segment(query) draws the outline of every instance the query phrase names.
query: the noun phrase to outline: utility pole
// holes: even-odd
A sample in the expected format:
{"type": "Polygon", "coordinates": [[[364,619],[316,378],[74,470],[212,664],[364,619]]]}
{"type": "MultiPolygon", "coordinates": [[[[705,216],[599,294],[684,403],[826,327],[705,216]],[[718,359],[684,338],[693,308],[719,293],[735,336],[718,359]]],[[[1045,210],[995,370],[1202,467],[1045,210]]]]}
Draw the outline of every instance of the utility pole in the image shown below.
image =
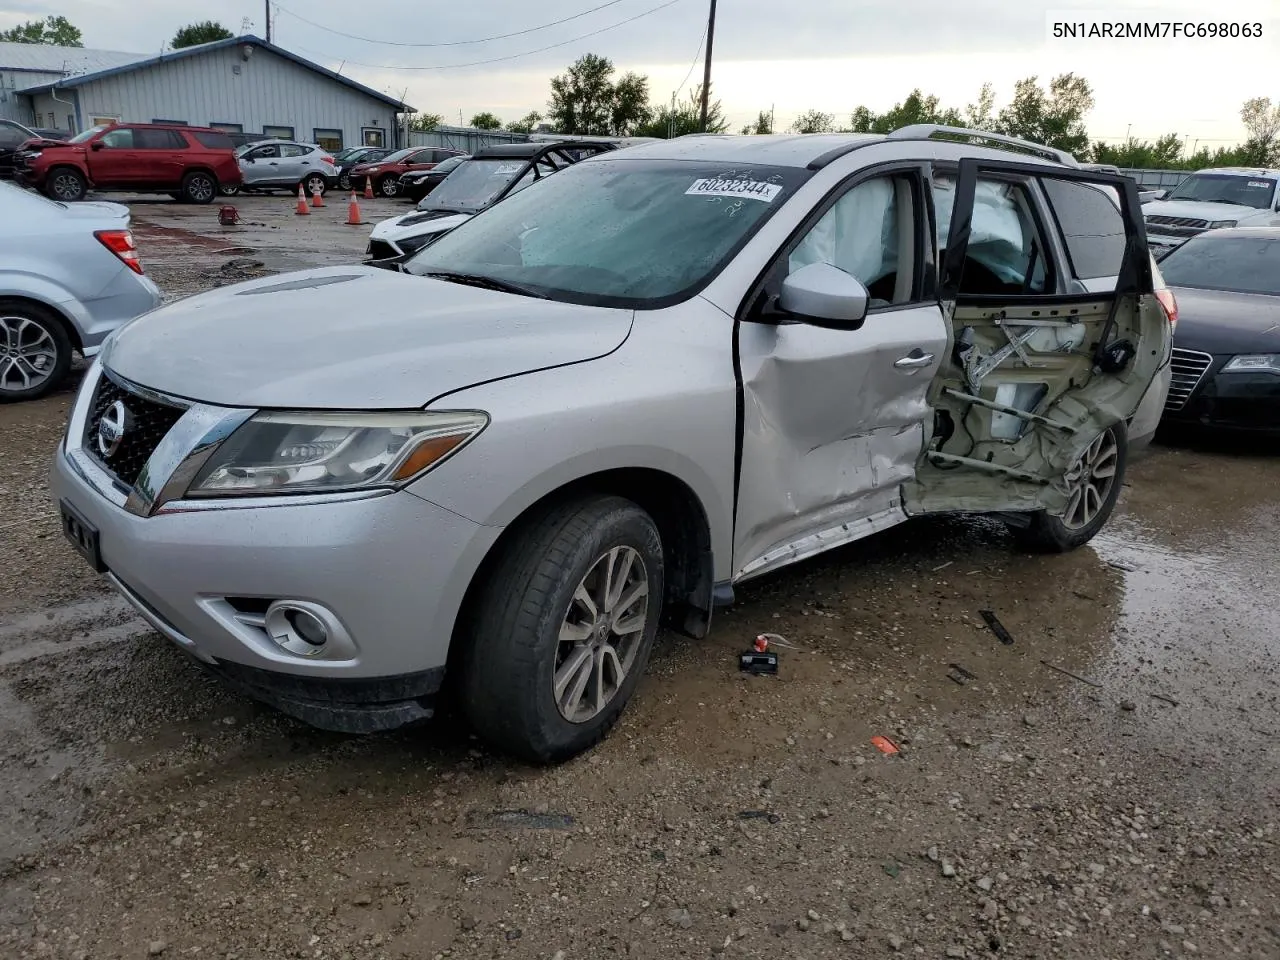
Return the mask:
{"type": "Polygon", "coordinates": [[[264,0],[265,18],[265,36],[266,42],[271,43],[272,39],[271,13],[270,0],[264,0]]]}
{"type": "Polygon", "coordinates": [[[701,107],[700,132],[707,133],[710,84],[716,8],[716,0],[710,0],[710,4],[706,43],[704,74],[701,96],[701,107]]]}

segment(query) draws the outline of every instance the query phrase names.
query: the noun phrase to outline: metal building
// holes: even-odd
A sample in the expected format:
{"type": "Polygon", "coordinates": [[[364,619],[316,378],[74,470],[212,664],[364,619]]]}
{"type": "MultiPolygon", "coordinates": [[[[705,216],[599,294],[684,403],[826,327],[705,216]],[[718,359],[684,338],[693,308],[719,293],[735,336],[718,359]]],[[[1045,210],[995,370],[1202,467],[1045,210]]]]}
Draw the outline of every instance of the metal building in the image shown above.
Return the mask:
{"type": "MultiPolygon", "coordinates": [[[[34,125],[79,130],[107,122],[172,123],[217,127],[233,134],[269,136],[315,142],[332,151],[356,145],[398,145],[397,114],[413,110],[398,99],[379,92],[256,37],[247,35],[81,72],[74,71],[17,87],[9,94],[26,105],[34,125]]],[[[0,50],[0,75],[16,75],[15,69],[4,62],[6,50],[0,50]]],[[[6,48],[26,45],[2,44],[6,48]]]]}
{"type": "Polygon", "coordinates": [[[45,112],[38,118],[34,117],[30,100],[21,93],[28,88],[51,83],[70,76],[105,70],[145,59],[147,55],[42,44],[0,42],[0,118],[13,120],[31,126],[68,129],[74,121],[73,112],[65,108],[55,112],[52,118],[45,112]]]}

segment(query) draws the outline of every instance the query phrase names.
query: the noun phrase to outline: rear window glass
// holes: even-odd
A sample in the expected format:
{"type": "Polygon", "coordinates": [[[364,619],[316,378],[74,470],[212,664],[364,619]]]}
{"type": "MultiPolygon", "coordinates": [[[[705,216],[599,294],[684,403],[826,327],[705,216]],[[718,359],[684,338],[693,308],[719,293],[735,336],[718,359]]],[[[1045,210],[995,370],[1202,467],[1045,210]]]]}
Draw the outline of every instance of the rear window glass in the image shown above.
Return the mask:
{"type": "Polygon", "coordinates": [[[1159,261],[1159,268],[1167,285],[1205,289],[1280,296],[1280,238],[1266,237],[1216,237],[1206,235],[1187,241],[1159,261]]]}
{"type": "Polygon", "coordinates": [[[230,137],[225,133],[214,131],[192,131],[193,135],[200,144],[210,149],[233,150],[234,146],[230,137]]]}
{"type": "Polygon", "coordinates": [[[1126,241],[1123,221],[1115,199],[1102,189],[1085,184],[1045,178],[1042,182],[1060,228],[1074,275],[1081,280],[1118,276],[1126,241]]]}

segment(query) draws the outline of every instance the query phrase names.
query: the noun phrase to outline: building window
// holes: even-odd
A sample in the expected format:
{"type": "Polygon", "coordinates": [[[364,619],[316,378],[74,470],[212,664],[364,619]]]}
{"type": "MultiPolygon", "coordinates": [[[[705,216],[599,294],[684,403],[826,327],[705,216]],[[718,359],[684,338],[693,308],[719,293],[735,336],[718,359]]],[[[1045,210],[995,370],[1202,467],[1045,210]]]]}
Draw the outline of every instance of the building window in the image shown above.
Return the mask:
{"type": "Polygon", "coordinates": [[[313,141],[328,152],[340,152],[343,148],[343,131],[336,129],[314,128],[313,133],[313,141]]]}
{"type": "Polygon", "coordinates": [[[291,126],[286,126],[264,125],[262,129],[264,136],[276,139],[290,140],[294,139],[294,128],[291,126]]]}
{"type": "Polygon", "coordinates": [[[213,122],[208,125],[213,129],[229,133],[243,133],[243,126],[239,123],[227,123],[213,122]]]}
{"type": "Polygon", "coordinates": [[[91,118],[91,126],[105,126],[120,122],[120,116],[95,116],[91,118]]]}
{"type": "Polygon", "coordinates": [[[157,125],[184,126],[188,125],[186,121],[182,120],[158,119],[154,119],[150,122],[157,125]]]}
{"type": "Polygon", "coordinates": [[[361,131],[362,142],[364,146],[381,148],[386,146],[385,140],[386,136],[385,130],[381,128],[364,127],[361,131]]]}

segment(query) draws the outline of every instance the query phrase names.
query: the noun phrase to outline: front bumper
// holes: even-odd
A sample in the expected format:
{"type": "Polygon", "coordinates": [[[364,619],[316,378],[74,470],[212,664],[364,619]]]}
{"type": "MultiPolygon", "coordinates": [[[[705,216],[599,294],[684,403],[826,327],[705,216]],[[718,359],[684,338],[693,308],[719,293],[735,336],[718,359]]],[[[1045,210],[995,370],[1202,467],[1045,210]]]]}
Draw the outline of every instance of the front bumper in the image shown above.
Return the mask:
{"type": "MultiPolygon", "coordinates": [[[[477,524],[406,491],[305,497],[170,501],[146,516],[126,507],[126,494],[78,441],[100,365],[95,363],[77,400],[68,437],[57,453],[51,480],[54,497],[69,504],[98,531],[99,554],[109,580],[157,630],[238,689],[319,727],[355,731],[385,729],[431,715],[425,700],[440,687],[454,623],[470,580],[501,529],[477,524]],[[325,608],[350,642],[333,653],[304,658],[279,646],[252,611],[274,600],[298,600],[325,608]]],[[[147,463],[161,469],[161,455],[147,463]]],[[[175,425],[168,438],[182,433],[175,425]]]]}
{"type": "Polygon", "coordinates": [[[1222,368],[1234,355],[1215,355],[1212,362],[1186,401],[1180,405],[1173,404],[1164,413],[1161,423],[1205,427],[1280,435],[1280,376],[1273,373],[1221,373],[1222,368]]]}

